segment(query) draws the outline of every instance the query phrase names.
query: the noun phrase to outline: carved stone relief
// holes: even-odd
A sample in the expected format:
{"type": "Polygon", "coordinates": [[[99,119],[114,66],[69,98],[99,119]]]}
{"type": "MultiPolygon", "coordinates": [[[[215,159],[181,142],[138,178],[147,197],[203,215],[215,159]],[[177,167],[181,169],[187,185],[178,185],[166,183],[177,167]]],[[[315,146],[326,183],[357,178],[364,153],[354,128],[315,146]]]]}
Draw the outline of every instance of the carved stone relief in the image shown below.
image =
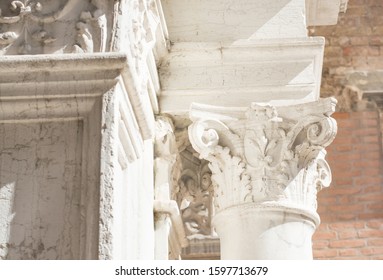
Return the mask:
{"type": "MultiPolygon", "coordinates": [[[[201,172],[197,173],[192,170],[188,169],[184,171],[179,181],[180,190],[178,194],[178,201],[181,210],[182,216],[188,236],[191,237],[198,235],[204,235],[211,236],[213,233],[211,226],[212,210],[212,198],[213,190],[211,180],[211,174],[209,168],[202,168],[201,172]]],[[[204,167],[207,167],[206,163],[204,167]]]]}
{"type": "MultiPolygon", "coordinates": [[[[191,116],[194,122],[189,128],[189,135],[194,148],[200,153],[200,158],[209,161],[214,187],[216,211],[221,211],[229,207],[250,202],[255,202],[267,205],[276,204],[296,208],[304,209],[312,213],[316,213],[316,195],[318,190],[329,185],[331,181],[331,171],[325,159],[325,147],[331,143],[336,133],[336,122],[329,117],[334,110],[335,100],[330,98],[307,104],[275,108],[268,105],[253,103],[246,111],[236,112],[222,108],[221,119],[216,115],[220,109],[210,108],[215,117],[209,117],[209,108],[205,108],[204,118],[199,116],[194,116],[192,107],[191,116]]],[[[199,107],[196,111],[203,110],[199,107]]]]}
{"type": "Polygon", "coordinates": [[[208,166],[208,162],[204,160],[200,160],[191,145],[188,136],[187,129],[177,129],[175,132],[179,155],[173,170],[173,188],[172,195],[177,202],[179,206],[187,235],[189,239],[199,239],[209,237],[216,237],[216,234],[211,225],[212,216],[214,215],[213,202],[213,187],[211,179],[211,172],[208,166]]]}
{"type": "Polygon", "coordinates": [[[207,161],[199,158],[195,150],[193,149],[189,140],[187,126],[191,121],[185,122],[176,122],[177,126],[175,134],[178,152],[172,172],[172,199],[176,200],[180,210],[187,238],[189,241],[189,246],[182,249],[182,259],[189,259],[212,258],[219,258],[219,239],[217,234],[212,225],[212,221],[214,214],[214,200],[213,185],[211,179],[211,172],[207,161]]]}
{"type": "MultiPolygon", "coordinates": [[[[132,63],[136,72],[137,76],[143,76],[147,75],[147,59],[148,56],[155,46],[156,42],[156,33],[161,28],[159,7],[157,5],[157,1],[153,0],[134,0],[130,2],[129,8],[131,12],[131,25],[129,35],[130,49],[133,59],[132,63]]],[[[141,82],[144,87],[146,87],[147,80],[141,82]]]]}
{"type": "Polygon", "coordinates": [[[12,55],[17,54],[63,53],[72,52],[101,52],[106,51],[107,29],[107,22],[106,11],[109,1],[91,0],[93,1],[79,0],[59,0],[55,1],[45,0],[25,0],[15,1],[9,0],[0,2],[0,54],[12,55]]]}

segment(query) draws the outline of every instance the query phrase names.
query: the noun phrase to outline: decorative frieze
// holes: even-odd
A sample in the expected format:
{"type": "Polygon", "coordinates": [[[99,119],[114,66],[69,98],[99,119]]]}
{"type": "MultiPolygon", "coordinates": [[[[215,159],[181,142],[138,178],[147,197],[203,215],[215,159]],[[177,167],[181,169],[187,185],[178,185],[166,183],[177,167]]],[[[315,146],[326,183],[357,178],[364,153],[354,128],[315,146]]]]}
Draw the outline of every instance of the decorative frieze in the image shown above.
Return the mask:
{"type": "MultiPolygon", "coordinates": [[[[163,137],[161,141],[156,141],[155,154],[166,154],[166,157],[162,156],[155,159],[155,163],[162,159],[167,160],[160,166],[168,166],[166,173],[171,175],[171,180],[169,180],[167,189],[170,191],[170,198],[176,201],[179,207],[188,240],[196,239],[217,238],[216,234],[211,225],[212,218],[214,214],[213,203],[213,187],[211,179],[211,172],[208,166],[208,162],[204,160],[200,160],[191,146],[188,136],[188,132],[187,128],[179,128],[171,129],[171,134],[163,137]],[[172,152],[170,153],[170,146],[172,152]]],[[[157,127],[165,119],[171,124],[171,120],[163,116],[157,118],[157,127]]],[[[156,168],[156,179],[161,174],[165,174],[156,168]]]]}
{"type": "Polygon", "coordinates": [[[100,1],[93,1],[97,8],[94,12],[86,11],[82,12],[80,16],[80,20],[76,23],[77,37],[75,45],[73,47],[73,52],[106,52],[107,36],[107,19],[104,11],[101,8],[100,10],[101,4],[97,3],[100,1]]]}
{"type": "Polygon", "coordinates": [[[39,54],[41,53],[102,52],[106,51],[107,37],[107,15],[109,2],[97,0],[87,1],[66,0],[54,1],[41,0],[37,1],[31,0],[24,0],[20,1],[3,1],[7,3],[0,4],[0,54],[39,54]]]}
{"type": "Polygon", "coordinates": [[[337,130],[336,121],[329,116],[334,112],[336,100],[329,98],[310,103],[283,107],[276,107],[265,104],[252,103],[248,110],[234,109],[195,104],[192,105],[190,115],[193,123],[189,128],[189,135],[194,149],[200,153],[200,157],[210,162],[209,166],[212,172],[212,179],[214,183],[215,203],[216,211],[219,212],[230,207],[253,202],[265,206],[283,206],[302,210],[319,222],[316,212],[316,193],[323,187],[328,187],[331,181],[331,171],[325,159],[325,149],[334,139],[337,130]]]}

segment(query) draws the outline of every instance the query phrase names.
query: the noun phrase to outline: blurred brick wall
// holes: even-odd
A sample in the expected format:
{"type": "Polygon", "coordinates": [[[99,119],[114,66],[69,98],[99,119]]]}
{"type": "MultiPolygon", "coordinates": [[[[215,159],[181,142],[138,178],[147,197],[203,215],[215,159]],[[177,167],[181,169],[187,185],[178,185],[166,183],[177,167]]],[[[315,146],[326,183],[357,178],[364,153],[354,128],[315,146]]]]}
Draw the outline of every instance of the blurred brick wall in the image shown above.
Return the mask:
{"type": "Polygon", "coordinates": [[[345,14],[340,14],[338,24],[333,26],[313,27],[309,28],[309,32],[311,36],[322,36],[326,38],[326,42],[321,89],[322,96],[340,96],[344,86],[347,82],[345,78],[347,72],[355,70],[372,70],[383,69],[383,0],[349,0],[347,10],[345,14]]]}
{"type": "Polygon", "coordinates": [[[338,134],[335,140],[327,149],[327,158],[333,174],[333,182],[331,186],[319,192],[318,197],[318,209],[322,222],[313,239],[314,258],[335,259],[383,259],[383,181],[382,170],[383,164],[381,148],[380,126],[380,115],[378,111],[360,112],[334,113],[334,117],[338,123],[338,134]]]}
{"type": "Polygon", "coordinates": [[[338,134],[335,140],[327,149],[328,153],[327,158],[332,170],[333,178],[332,185],[318,194],[318,209],[322,222],[313,238],[313,250],[315,259],[383,259],[383,174],[382,139],[383,115],[378,108],[368,111],[362,106],[347,106],[351,103],[362,102],[346,96],[347,74],[353,71],[383,71],[383,0],[349,0],[347,12],[341,15],[337,25],[310,28],[310,35],[326,37],[326,41],[321,92],[321,96],[334,96],[339,100],[338,113],[333,114],[338,123],[338,134]]]}

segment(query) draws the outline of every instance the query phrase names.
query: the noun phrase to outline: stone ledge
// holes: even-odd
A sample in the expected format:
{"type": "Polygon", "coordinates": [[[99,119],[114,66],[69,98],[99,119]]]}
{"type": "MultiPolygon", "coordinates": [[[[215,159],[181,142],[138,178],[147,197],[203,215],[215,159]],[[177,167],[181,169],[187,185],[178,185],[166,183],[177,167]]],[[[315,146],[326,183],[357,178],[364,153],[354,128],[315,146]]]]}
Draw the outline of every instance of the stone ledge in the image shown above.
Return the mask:
{"type": "Polygon", "coordinates": [[[188,111],[191,102],[196,102],[220,106],[245,107],[251,102],[268,102],[272,100],[279,100],[286,104],[302,103],[318,100],[319,94],[324,44],[324,39],[320,37],[312,38],[248,41],[232,45],[227,45],[219,43],[185,43],[175,44],[169,54],[161,63],[159,71],[162,91],[159,97],[161,112],[166,113],[180,113],[188,111]]]}
{"type": "Polygon", "coordinates": [[[95,54],[81,54],[6,56],[0,57],[0,99],[2,103],[1,120],[6,121],[16,119],[20,122],[24,119],[39,118],[58,119],[65,118],[76,118],[87,113],[92,108],[96,98],[113,89],[119,84],[120,89],[128,98],[133,110],[144,139],[148,139],[152,137],[154,125],[154,119],[151,94],[156,95],[140,85],[136,76],[132,73],[131,64],[126,53],[97,53],[95,54]],[[34,104],[33,109],[30,104],[34,104]]]}

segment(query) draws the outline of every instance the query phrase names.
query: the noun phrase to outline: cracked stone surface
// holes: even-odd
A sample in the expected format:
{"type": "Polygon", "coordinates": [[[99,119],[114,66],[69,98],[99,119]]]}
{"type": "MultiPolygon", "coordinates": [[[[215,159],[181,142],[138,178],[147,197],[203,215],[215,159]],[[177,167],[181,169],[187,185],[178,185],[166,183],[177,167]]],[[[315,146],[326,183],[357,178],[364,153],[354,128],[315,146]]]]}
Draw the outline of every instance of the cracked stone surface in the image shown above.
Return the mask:
{"type": "Polygon", "coordinates": [[[0,259],[78,259],[79,255],[80,227],[80,203],[82,122],[78,121],[25,123],[13,124],[0,124],[0,228],[0,259]]]}

